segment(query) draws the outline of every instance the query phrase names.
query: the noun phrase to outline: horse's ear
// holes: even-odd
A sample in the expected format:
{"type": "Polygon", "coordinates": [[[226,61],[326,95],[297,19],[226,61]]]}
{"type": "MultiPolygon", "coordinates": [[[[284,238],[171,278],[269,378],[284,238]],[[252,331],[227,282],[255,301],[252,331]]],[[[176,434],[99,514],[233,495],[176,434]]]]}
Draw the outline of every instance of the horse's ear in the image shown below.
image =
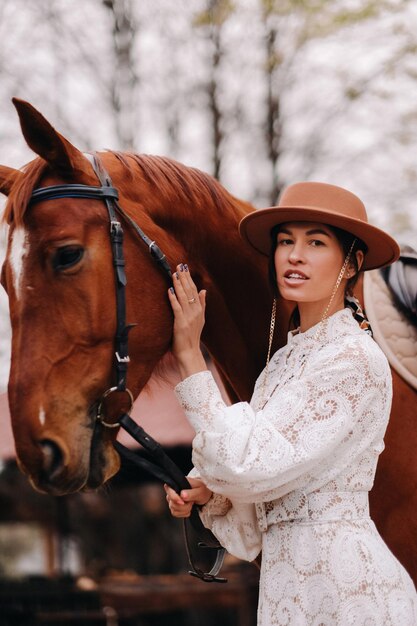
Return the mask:
{"type": "Polygon", "coordinates": [[[0,165],[0,192],[7,196],[8,196],[10,192],[12,187],[23,175],[20,171],[9,167],[0,165]]]}
{"type": "Polygon", "coordinates": [[[12,101],[18,113],[23,134],[29,147],[37,154],[50,164],[53,169],[64,175],[69,174],[75,170],[83,170],[88,162],[80,151],[76,148],[53,128],[51,124],[29,103],[13,97],[12,101]]]}

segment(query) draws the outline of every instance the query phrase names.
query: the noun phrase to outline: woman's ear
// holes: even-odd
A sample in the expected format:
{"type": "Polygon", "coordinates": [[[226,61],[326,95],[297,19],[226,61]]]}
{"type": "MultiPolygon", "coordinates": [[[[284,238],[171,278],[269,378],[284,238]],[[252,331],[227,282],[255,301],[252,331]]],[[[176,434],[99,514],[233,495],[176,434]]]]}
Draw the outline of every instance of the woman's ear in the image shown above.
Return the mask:
{"type": "Polygon", "coordinates": [[[364,260],[364,252],[361,250],[357,250],[355,254],[356,256],[358,270],[359,272],[361,268],[364,260]]]}
{"type": "Polygon", "coordinates": [[[353,260],[351,260],[347,268],[346,274],[345,275],[347,279],[351,279],[352,278],[359,272],[364,260],[364,254],[362,250],[358,250],[355,252],[356,260],[356,265],[353,260]],[[355,270],[357,266],[358,270],[355,270]]]}

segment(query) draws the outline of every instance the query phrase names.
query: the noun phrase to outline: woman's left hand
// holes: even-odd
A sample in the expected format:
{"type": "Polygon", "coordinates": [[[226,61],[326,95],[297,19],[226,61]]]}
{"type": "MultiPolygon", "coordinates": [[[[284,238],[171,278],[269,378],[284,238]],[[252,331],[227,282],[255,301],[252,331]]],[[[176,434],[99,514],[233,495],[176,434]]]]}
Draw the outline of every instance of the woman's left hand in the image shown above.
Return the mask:
{"type": "Polygon", "coordinates": [[[187,490],[182,490],[180,494],[177,494],[172,488],[165,484],[164,487],[166,493],[166,497],[171,513],[174,517],[181,518],[190,516],[193,504],[202,505],[206,504],[212,495],[212,492],[200,479],[188,477],[188,480],[192,488],[187,490]]]}

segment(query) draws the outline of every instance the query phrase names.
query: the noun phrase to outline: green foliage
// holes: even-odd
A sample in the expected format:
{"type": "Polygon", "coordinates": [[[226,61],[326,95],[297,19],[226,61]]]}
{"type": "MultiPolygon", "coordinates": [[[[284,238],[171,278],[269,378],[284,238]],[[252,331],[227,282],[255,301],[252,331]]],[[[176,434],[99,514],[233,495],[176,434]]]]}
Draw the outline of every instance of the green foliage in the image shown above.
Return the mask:
{"type": "Polygon", "coordinates": [[[392,12],[400,10],[411,0],[369,0],[360,3],[355,7],[349,7],[345,0],[259,0],[262,11],[265,16],[275,16],[279,18],[293,17],[297,16],[302,24],[299,35],[298,42],[300,46],[308,40],[319,37],[325,37],[344,29],[377,17],[387,10],[392,12]]]}
{"type": "Polygon", "coordinates": [[[323,11],[327,5],[333,3],[333,0],[260,0],[263,11],[267,14],[275,14],[280,16],[284,16],[296,13],[312,14],[323,11]]]}
{"type": "Polygon", "coordinates": [[[230,0],[208,0],[206,10],[196,14],[193,20],[193,26],[200,27],[222,26],[227,20],[231,14],[235,11],[236,7],[235,3],[230,0]]]}

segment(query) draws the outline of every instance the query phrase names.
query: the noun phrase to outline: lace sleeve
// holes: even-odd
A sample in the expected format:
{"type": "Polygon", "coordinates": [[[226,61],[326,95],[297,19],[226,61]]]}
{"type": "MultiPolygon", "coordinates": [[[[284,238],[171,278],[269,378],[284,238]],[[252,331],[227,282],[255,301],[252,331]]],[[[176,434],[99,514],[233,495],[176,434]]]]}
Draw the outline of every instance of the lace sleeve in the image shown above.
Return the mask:
{"type": "Polygon", "coordinates": [[[193,463],[209,488],[230,498],[234,502],[268,501],[282,496],[309,483],[326,470],[323,484],[340,472],[367,446],[385,430],[389,407],[391,384],[388,366],[384,357],[371,338],[364,340],[355,338],[325,350],[323,355],[311,359],[299,380],[293,380],[273,395],[264,410],[255,412],[248,403],[239,403],[227,408],[209,371],[197,373],[178,385],[175,391],[197,433],[193,443],[193,463]]]}
{"type": "MultiPolygon", "coordinates": [[[[226,514],[230,509],[232,505],[230,501],[226,496],[219,494],[213,493],[210,499],[201,509],[202,512],[204,512],[207,520],[214,516],[221,516],[226,514]]],[[[193,468],[189,473],[187,477],[203,480],[200,474],[196,468],[193,468]]]]}
{"type": "MultiPolygon", "coordinates": [[[[255,559],[261,551],[261,534],[258,525],[254,505],[237,503],[231,504],[226,514],[223,510],[219,516],[215,510],[216,502],[220,496],[216,495],[210,507],[210,501],[200,510],[200,516],[204,525],[211,530],[225,549],[231,554],[243,560],[251,561],[255,559]]],[[[223,505],[225,501],[221,501],[223,505]]]]}
{"type": "MultiPolygon", "coordinates": [[[[210,499],[199,511],[200,517],[205,527],[211,530],[222,545],[231,554],[241,559],[250,561],[254,560],[261,550],[261,537],[253,505],[246,504],[233,506],[231,501],[227,497],[214,493],[210,499]]],[[[200,473],[194,467],[187,476],[201,479],[200,473]]]]}

